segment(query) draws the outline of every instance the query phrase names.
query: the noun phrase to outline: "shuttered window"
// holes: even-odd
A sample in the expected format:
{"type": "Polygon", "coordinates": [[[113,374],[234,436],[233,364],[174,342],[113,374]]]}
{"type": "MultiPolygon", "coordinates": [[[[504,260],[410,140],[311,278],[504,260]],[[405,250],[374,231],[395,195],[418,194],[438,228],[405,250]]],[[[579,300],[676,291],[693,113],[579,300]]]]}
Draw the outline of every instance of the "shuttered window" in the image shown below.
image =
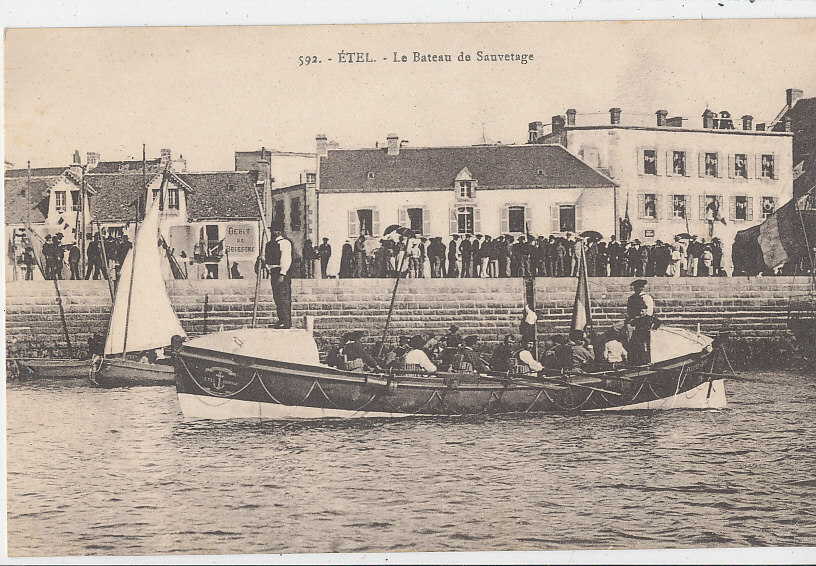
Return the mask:
{"type": "Polygon", "coordinates": [[[376,236],[380,234],[380,230],[379,211],[375,208],[364,208],[362,209],[352,210],[348,212],[348,232],[350,238],[355,238],[362,234],[368,236],[376,236]]]}
{"type": "Polygon", "coordinates": [[[528,214],[528,209],[526,205],[516,204],[507,204],[502,208],[501,221],[501,234],[512,233],[526,233],[529,221],[528,214]]]}
{"type": "Polygon", "coordinates": [[[466,206],[459,206],[450,209],[450,234],[473,234],[481,232],[480,211],[478,207],[466,206]]]}

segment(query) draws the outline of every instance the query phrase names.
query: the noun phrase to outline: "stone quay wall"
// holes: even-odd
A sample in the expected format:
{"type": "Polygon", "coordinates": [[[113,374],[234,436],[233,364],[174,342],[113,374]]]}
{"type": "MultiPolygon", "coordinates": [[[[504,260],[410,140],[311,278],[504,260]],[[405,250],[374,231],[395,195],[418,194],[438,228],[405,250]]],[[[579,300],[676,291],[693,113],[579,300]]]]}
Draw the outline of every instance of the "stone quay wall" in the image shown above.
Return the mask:
{"type": "MultiPolygon", "coordinates": [[[[798,277],[716,278],[651,278],[648,289],[656,302],[656,315],[666,323],[715,333],[728,329],[735,340],[754,349],[757,344],[792,344],[793,338],[786,324],[790,298],[810,293],[809,277],[798,277]]],[[[486,343],[494,343],[510,332],[517,332],[526,293],[524,279],[407,279],[400,282],[388,340],[395,341],[398,335],[441,334],[452,324],[458,324],[464,335],[477,334],[486,343]]],[[[86,353],[88,337],[95,332],[105,332],[112,303],[106,281],[60,281],[58,290],[66,321],[63,325],[54,281],[19,282],[6,284],[6,341],[8,357],[62,357],[86,353]],[[67,352],[66,328],[73,352],[67,352]]],[[[379,338],[386,320],[394,284],[394,279],[293,280],[293,319],[296,326],[302,325],[304,315],[314,316],[314,334],[322,352],[345,331],[352,329],[366,329],[369,343],[379,338]]],[[[167,289],[180,320],[190,336],[251,325],[255,280],[168,280],[167,289]]],[[[576,285],[575,278],[537,278],[534,282],[540,334],[564,333],[569,327],[576,285]]],[[[601,329],[623,318],[631,278],[591,278],[589,284],[594,320],[601,329]]],[[[277,321],[269,282],[263,280],[258,307],[258,325],[267,326],[277,321]]]]}

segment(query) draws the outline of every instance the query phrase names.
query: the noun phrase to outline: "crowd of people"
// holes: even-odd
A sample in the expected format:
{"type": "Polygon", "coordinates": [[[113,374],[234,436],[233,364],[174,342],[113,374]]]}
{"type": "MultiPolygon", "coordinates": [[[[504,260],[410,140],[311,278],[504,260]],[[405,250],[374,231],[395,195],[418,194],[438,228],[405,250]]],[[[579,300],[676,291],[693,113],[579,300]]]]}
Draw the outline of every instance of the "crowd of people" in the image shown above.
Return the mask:
{"type": "MultiPolygon", "coordinates": [[[[613,235],[607,241],[597,234],[586,236],[568,234],[564,236],[527,236],[453,235],[447,244],[439,237],[420,236],[379,239],[362,235],[342,246],[338,278],[380,278],[395,277],[400,271],[404,278],[443,278],[548,277],[573,277],[578,275],[580,251],[584,246],[589,277],[718,276],[726,275],[723,266],[723,247],[718,237],[708,241],[696,236],[679,235],[671,242],[656,241],[650,244],[635,240],[621,242],[613,235]]],[[[332,252],[328,239],[324,237],[322,245],[316,247],[307,239],[302,251],[304,279],[317,277],[316,263],[320,263],[320,277],[328,278],[327,269],[332,252]]]]}
{"type": "Polygon", "coordinates": [[[396,347],[388,348],[379,340],[369,349],[361,343],[366,333],[360,330],[349,332],[342,336],[338,345],[329,351],[326,361],[328,365],[347,371],[387,371],[391,372],[429,374],[444,372],[503,375],[524,375],[551,376],[566,372],[578,373],[612,369],[625,364],[639,366],[651,364],[651,332],[661,324],[654,316],[654,300],[645,292],[646,280],[639,279],[631,283],[634,293],[628,298],[625,320],[600,333],[574,329],[566,335],[552,335],[539,344],[534,331],[536,315],[528,306],[523,309],[520,327],[521,337],[509,334],[490,352],[480,347],[478,337],[473,335],[463,337],[457,325],[451,325],[447,333],[441,336],[428,338],[422,335],[401,336],[396,347]]]}
{"type": "Polygon", "coordinates": [[[88,234],[89,242],[86,251],[86,266],[84,274],[81,268],[82,254],[77,242],[63,243],[63,233],[57,233],[53,235],[46,235],[42,242],[39,259],[28,236],[23,234],[15,238],[16,242],[10,248],[15,255],[14,260],[21,270],[25,280],[32,280],[39,264],[44,278],[49,280],[60,279],[68,279],[72,280],[110,278],[116,282],[119,278],[119,273],[125,258],[132,247],[127,235],[121,234],[117,236],[110,234],[103,241],[98,234],[88,234]]]}

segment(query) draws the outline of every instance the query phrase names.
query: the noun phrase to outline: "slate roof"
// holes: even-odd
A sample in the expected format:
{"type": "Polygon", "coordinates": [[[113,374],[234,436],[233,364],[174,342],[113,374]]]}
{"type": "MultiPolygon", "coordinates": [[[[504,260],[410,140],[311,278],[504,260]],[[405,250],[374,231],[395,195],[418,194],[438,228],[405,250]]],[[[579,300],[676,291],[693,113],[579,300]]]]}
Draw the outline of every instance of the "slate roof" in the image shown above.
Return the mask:
{"type": "Polygon", "coordinates": [[[773,129],[779,131],[784,129],[784,116],[790,116],[793,133],[793,162],[794,166],[804,162],[804,169],[802,175],[794,181],[794,195],[798,197],[806,192],[816,184],[816,173],[813,169],[816,164],[816,98],[799,99],[793,107],[783,114],[780,121],[773,129]]]}
{"type": "Polygon", "coordinates": [[[4,208],[6,224],[26,224],[29,219],[33,223],[41,223],[45,221],[45,213],[47,212],[48,194],[49,187],[61,177],[57,175],[41,176],[36,177],[32,176],[28,201],[26,199],[27,177],[11,177],[7,176],[4,180],[4,208]]]}
{"type": "MultiPolygon", "coordinates": [[[[62,167],[36,168],[31,168],[31,174],[32,178],[37,177],[48,177],[59,176],[68,168],[64,166],[62,167]]],[[[26,178],[28,173],[26,168],[21,169],[7,169],[4,173],[5,178],[26,178]]]]}
{"type": "Polygon", "coordinates": [[[223,172],[195,173],[179,173],[175,175],[189,185],[193,189],[193,194],[188,194],[187,210],[189,221],[198,221],[208,219],[251,218],[255,219],[259,217],[257,202],[254,186],[257,180],[257,172],[231,171],[223,172]],[[233,185],[233,189],[229,190],[229,185],[233,185]]]}
{"type": "Polygon", "coordinates": [[[320,191],[336,193],[423,190],[446,190],[452,188],[457,174],[464,168],[468,169],[480,189],[521,188],[551,189],[572,187],[589,188],[615,187],[615,183],[580,160],[558,145],[531,145],[505,145],[419,148],[401,148],[398,155],[389,156],[386,149],[329,150],[327,157],[321,158],[320,179],[320,191]]]}
{"type": "MultiPolygon", "coordinates": [[[[144,163],[140,160],[125,160],[123,161],[100,161],[95,168],[90,171],[94,174],[115,173],[127,173],[132,174],[137,173],[141,175],[144,163]]],[[[161,158],[157,158],[145,161],[147,175],[161,171],[161,158]]]]}
{"type": "MultiPolygon", "coordinates": [[[[135,208],[133,204],[142,193],[142,176],[127,173],[119,174],[98,174],[92,173],[85,176],[86,183],[96,191],[96,195],[90,199],[91,209],[91,216],[94,220],[102,222],[111,221],[132,221],[135,216],[135,208]]],[[[148,175],[146,180],[148,185],[155,175],[148,175]]]]}

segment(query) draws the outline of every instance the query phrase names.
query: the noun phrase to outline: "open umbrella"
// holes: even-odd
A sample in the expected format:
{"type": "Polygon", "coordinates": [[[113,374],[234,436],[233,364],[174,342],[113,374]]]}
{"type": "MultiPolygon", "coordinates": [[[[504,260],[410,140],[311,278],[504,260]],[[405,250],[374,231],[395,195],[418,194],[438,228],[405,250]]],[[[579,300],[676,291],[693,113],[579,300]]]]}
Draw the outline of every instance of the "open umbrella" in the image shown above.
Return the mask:
{"type": "Polygon", "coordinates": [[[407,228],[395,224],[389,226],[385,229],[383,233],[383,237],[389,239],[393,241],[398,241],[400,235],[407,239],[414,237],[414,233],[411,229],[407,228]]]}
{"type": "Polygon", "coordinates": [[[679,233],[674,236],[675,239],[690,239],[693,237],[688,233],[679,233]]]}
{"type": "Polygon", "coordinates": [[[596,231],[589,230],[581,233],[580,232],[580,236],[589,240],[596,240],[598,241],[603,239],[603,237],[600,233],[596,231]]]}

